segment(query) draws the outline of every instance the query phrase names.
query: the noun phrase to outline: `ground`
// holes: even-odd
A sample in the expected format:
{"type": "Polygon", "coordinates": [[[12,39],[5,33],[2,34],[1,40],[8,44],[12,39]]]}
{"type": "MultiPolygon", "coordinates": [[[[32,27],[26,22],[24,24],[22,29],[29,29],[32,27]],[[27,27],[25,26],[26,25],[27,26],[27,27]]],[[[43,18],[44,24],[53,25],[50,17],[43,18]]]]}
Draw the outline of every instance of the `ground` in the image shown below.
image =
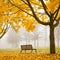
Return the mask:
{"type": "Polygon", "coordinates": [[[7,50],[4,50],[0,49],[0,60],[60,60],[60,48],[58,52],[55,53],[57,54],[50,54],[48,51],[47,53],[44,49],[45,52],[40,51],[42,50],[35,52],[34,50],[31,54],[31,51],[26,51],[26,54],[25,51],[21,52],[20,51],[19,49],[14,51],[15,50],[10,50],[10,49],[6,51],[7,50]]]}
{"type": "Polygon", "coordinates": [[[26,53],[22,52],[24,53],[16,52],[0,52],[0,60],[60,60],[60,53],[53,54],[45,53],[34,53],[36,52],[32,53],[34,52],[30,53],[26,53]]]}

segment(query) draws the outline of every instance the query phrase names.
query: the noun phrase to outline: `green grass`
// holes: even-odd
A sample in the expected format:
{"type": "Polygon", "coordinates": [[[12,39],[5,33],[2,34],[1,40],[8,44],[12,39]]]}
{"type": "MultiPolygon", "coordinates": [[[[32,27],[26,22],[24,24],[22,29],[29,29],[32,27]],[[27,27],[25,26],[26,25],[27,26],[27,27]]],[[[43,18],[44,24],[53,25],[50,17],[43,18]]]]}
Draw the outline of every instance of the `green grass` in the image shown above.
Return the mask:
{"type": "Polygon", "coordinates": [[[56,51],[60,51],[60,47],[59,49],[57,46],[56,51]]]}
{"type": "Polygon", "coordinates": [[[49,48],[38,48],[37,51],[40,52],[49,52],[49,48]]]}
{"type": "MultiPolygon", "coordinates": [[[[40,52],[48,52],[49,53],[50,52],[50,48],[38,48],[37,51],[40,52]]],[[[60,48],[56,47],[56,52],[60,51],[60,48]]]]}
{"type": "Polygon", "coordinates": [[[14,48],[10,49],[0,49],[0,52],[16,52],[21,51],[19,50],[21,49],[17,48],[12,49],[14,48]]]}
{"type": "MultiPolygon", "coordinates": [[[[0,52],[18,52],[22,49],[17,48],[14,48],[10,49],[0,49],[0,52]]],[[[49,54],[50,49],[48,48],[39,48],[38,47],[37,52],[48,52],[49,54]]],[[[56,48],[56,52],[60,51],[60,48],[56,48]]]]}

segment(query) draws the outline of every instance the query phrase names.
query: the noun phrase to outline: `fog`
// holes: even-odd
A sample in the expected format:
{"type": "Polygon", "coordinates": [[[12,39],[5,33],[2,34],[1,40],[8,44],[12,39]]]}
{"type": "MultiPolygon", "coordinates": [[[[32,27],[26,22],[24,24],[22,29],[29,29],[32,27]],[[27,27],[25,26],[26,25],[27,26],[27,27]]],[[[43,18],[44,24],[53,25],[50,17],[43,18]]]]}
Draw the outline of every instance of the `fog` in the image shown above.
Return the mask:
{"type": "MultiPolygon", "coordinates": [[[[36,48],[39,47],[49,47],[50,44],[49,39],[49,26],[44,26],[40,24],[37,24],[35,30],[32,32],[27,32],[23,27],[21,28],[20,29],[17,34],[16,32],[15,32],[13,28],[10,28],[7,32],[0,40],[0,48],[20,48],[20,45],[30,44],[34,45],[32,46],[36,48]]],[[[59,25],[55,30],[55,43],[57,47],[60,46],[59,43],[60,45],[60,40],[59,42],[60,38],[59,36],[60,36],[59,30],[60,32],[59,27],[59,25]],[[58,29],[57,30],[57,28],[58,28],[58,29]]]]}

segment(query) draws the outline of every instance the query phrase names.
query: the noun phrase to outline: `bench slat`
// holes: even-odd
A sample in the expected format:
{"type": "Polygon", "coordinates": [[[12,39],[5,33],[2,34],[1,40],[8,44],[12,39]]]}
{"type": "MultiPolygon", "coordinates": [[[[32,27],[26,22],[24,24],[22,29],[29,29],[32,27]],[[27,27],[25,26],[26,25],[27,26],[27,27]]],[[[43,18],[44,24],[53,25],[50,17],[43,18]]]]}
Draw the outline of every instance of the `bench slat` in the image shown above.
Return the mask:
{"type": "Polygon", "coordinates": [[[28,50],[32,49],[32,45],[21,45],[21,49],[24,50],[28,50]]]}
{"type": "Polygon", "coordinates": [[[23,49],[24,50],[25,50],[26,53],[26,50],[35,50],[36,52],[36,49],[33,49],[32,45],[21,45],[21,53],[23,49]]]}

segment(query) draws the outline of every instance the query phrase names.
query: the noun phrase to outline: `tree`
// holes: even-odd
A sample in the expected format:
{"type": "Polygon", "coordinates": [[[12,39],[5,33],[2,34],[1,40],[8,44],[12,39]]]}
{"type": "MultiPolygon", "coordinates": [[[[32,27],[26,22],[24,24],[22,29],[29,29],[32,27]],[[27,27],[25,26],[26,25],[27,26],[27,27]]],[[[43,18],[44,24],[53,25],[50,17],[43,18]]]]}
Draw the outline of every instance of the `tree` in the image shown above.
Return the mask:
{"type": "MultiPolygon", "coordinates": [[[[43,0],[38,0],[38,1],[37,0],[30,1],[30,0],[22,0],[29,8],[32,14],[32,15],[38,21],[38,23],[43,24],[43,25],[49,25],[50,28],[50,52],[52,54],[52,53],[55,53],[55,41],[54,41],[55,39],[54,39],[54,29],[58,24],[59,23],[59,19],[60,19],[59,13],[60,14],[60,1],[59,0],[55,0],[56,1],[50,0],[46,2],[46,5],[45,2],[43,0]],[[41,21],[40,17],[37,15],[38,12],[35,12],[38,11],[37,9],[38,9],[38,8],[36,8],[36,1],[39,4],[38,7],[41,7],[39,9],[44,9],[45,13],[43,14],[42,19],[43,19],[43,21],[41,21]],[[46,18],[49,19],[48,21],[45,20],[46,18]],[[40,5],[39,3],[41,3],[40,5]],[[54,2],[52,3],[52,2],[54,2]],[[54,6],[54,5],[56,5],[54,6]],[[35,8],[35,10],[34,9],[35,8]],[[39,2],[39,3],[38,2],[39,2]],[[44,21],[44,22],[43,22],[44,21]]],[[[16,6],[17,8],[19,8],[20,10],[19,5],[17,6],[12,3],[13,5],[16,6]]],[[[28,12],[26,12],[28,14],[28,12]]],[[[30,16],[31,14],[29,14],[30,16]]],[[[11,1],[10,1],[11,2],[11,1]]]]}
{"type": "Polygon", "coordinates": [[[38,48],[39,36],[40,32],[39,34],[39,24],[37,24],[35,30],[33,32],[33,36],[34,44],[35,48],[38,48]]]}
{"type": "Polygon", "coordinates": [[[56,36],[55,36],[57,43],[57,47],[60,47],[59,45],[60,39],[59,35],[60,37],[60,27],[59,29],[60,25],[60,21],[59,20],[59,25],[56,27],[55,32],[56,36]]]}
{"type": "MultiPolygon", "coordinates": [[[[50,53],[52,53],[50,54],[55,53],[55,44],[54,31],[55,27],[59,24],[60,16],[60,0],[3,0],[5,2],[3,3],[2,1],[2,0],[0,1],[1,3],[1,5],[5,8],[3,8],[2,7],[0,12],[2,12],[2,9],[4,10],[5,9],[5,11],[8,11],[9,15],[8,14],[7,16],[4,20],[6,19],[7,21],[9,17],[9,22],[15,30],[18,30],[18,27],[17,29],[15,25],[19,26],[21,25],[17,25],[19,24],[15,22],[20,22],[18,21],[22,22],[22,24],[26,29],[27,31],[34,30],[36,23],[36,21],[41,24],[46,25],[44,26],[48,25],[50,28],[50,53]],[[13,13],[11,15],[9,11],[12,11],[13,13]],[[15,24],[14,26],[13,24],[13,20],[15,24]],[[5,4],[6,6],[6,7],[4,6],[5,4]],[[42,9],[43,12],[41,12],[42,9]],[[13,14],[17,13],[16,14],[16,15],[13,14]],[[11,8],[14,7],[13,9],[11,8]],[[6,10],[7,7],[8,9],[6,10]],[[7,6],[8,4],[8,7],[7,6]]],[[[7,15],[6,14],[3,13],[4,14],[3,15],[7,15]]],[[[1,13],[0,15],[1,15],[3,14],[1,13]]]]}
{"type": "MultiPolygon", "coordinates": [[[[35,27],[34,23],[35,25],[36,24],[36,20],[35,23],[34,20],[30,20],[34,18],[29,18],[31,17],[25,14],[27,13],[23,12],[21,11],[23,10],[18,9],[18,8],[11,4],[9,0],[1,0],[0,3],[0,38],[2,38],[8,30],[10,25],[17,33],[19,31],[20,27],[24,26],[22,27],[26,28],[27,31],[31,31],[32,30],[33,31],[35,27]],[[27,17],[27,18],[26,19],[26,17],[27,17]],[[29,20],[28,21],[28,19],[29,19],[29,20]],[[27,25],[28,25],[28,26],[27,27],[27,25]],[[2,26],[3,26],[3,27],[2,28],[2,26]]],[[[24,9],[23,4],[21,8],[23,7],[24,9]]],[[[15,1],[14,0],[14,2],[15,2],[15,1]]],[[[17,0],[17,2],[18,2],[18,1],[17,0]]]]}
{"type": "Polygon", "coordinates": [[[10,28],[8,32],[8,36],[7,39],[8,43],[12,45],[12,49],[13,47],[16,48],[14,47],[18,48],[18,45],[20,40],[18,39],[18,35],[17,34],[14,30],[13,28],[10,28]]]}

